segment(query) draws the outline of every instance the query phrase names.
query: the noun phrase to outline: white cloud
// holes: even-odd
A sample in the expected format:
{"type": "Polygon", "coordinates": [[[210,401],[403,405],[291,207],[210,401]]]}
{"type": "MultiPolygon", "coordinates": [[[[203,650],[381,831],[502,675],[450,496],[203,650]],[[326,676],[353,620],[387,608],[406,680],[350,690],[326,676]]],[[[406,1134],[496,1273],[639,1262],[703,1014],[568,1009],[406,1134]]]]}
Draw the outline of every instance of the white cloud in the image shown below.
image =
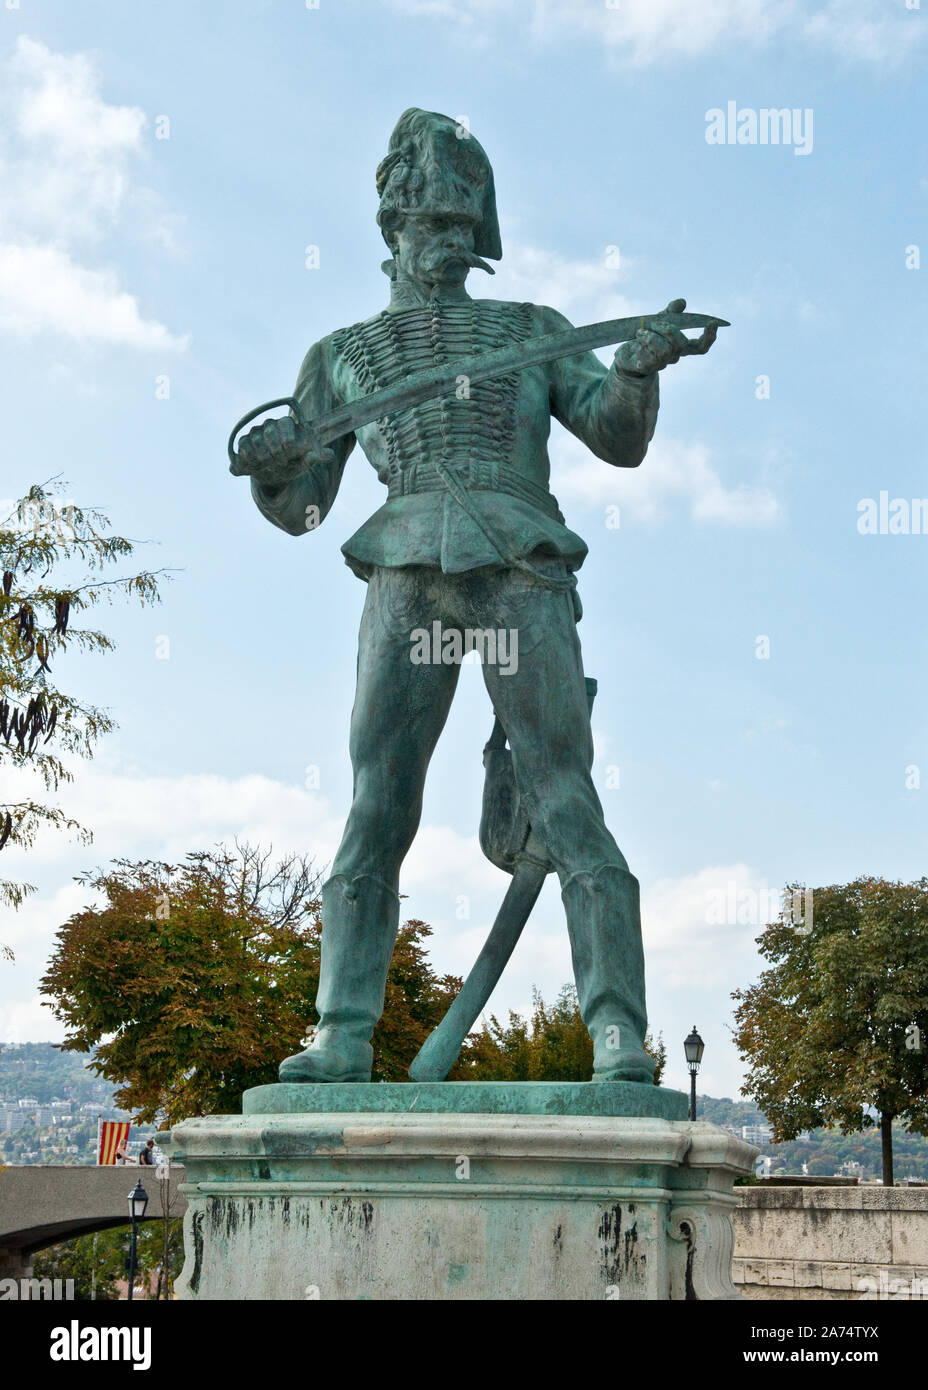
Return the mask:
{"type": "MultiPolygon", "coordinates": [[[[130,769],[116,773],[98,761],[94,764],[71,763],[76,780],[62,789],[61,802],[68,815],[93,829],[94,844],[80,853],[83,861],[95,864],[120,855],[172,858],[234,836],[256,843],[271,844],[281,852],[311,849],[322,859],[331,859],[339,839],[342,824],[319,793],[284,784],[258,774],[235,778],[209,774],[191,774],[179,777],[142,776],[130,769]]],[[[32,865],[55,863],[71,852],[66,835],[49,830],[42,832],[20,868],[11,854],[9,861],[11,875],[32,865]]],[[[14,786],[13,795],[26,795],[36,787],[26,774],[14,786]]]]}
{"type": "Polygon", "coordinates": [[[91,895],[80,885],[70,880],[50,894],[30,896],[17,912],[7,914],[0,929],[0,939],[14,951],[16,964],[3,970],[14,972],[33,955],[38,941],[46,946],[57,927],[90,900],[91,895]]]}
{"type": "Polygon", "coordinates": [[[702,0],[695,6],[688,0],[624,0],[610,7],[601,0],[576,0],[568,7],[555,0],[535,0],[533,30],[539,41],[553,43],[570,33],[595,40],[634,65],[645,65],[669,59],[698,57],[716,48],[738,44],[762,44],[785,23],[795,7],[787,0],[702,0]]]}
{"type": "Polygon", "coordinates": [[[36,994],[31,999],[0,1006],[0,1047],[16,1046],[23,1043],[39,1041],[60,1042],[64,1040],[66,1030],[64,1025],[55,1019],[50,1009],[44,1005],[40,995],[36,994]]]}
{"type": "Polygon", "coordinates": [[[559,432],[552,440],[552,490],[563,506],[573,503],[588,507],[620,506],[621,515],[648,522],[659,520],[673,503],[686,505],[692,520],[739,527],[763,527],[775,523],[781,515],[780,503],[769,488],[744,484],[728,488],[711,462],[709,450],[702,443],[689,444],[661,437],[653,442],[640,468],[629,470],[615,468],[591,455],[576,439],[559,432]]]}
{"type": "MultiPolygon", "coordinates": [[[[668,504],[678,500],[688,506],[692,520],[739,527],[768,526],[780,517],[780,503],[767,487],[744,484],[727,488],[715,467],[705,446],[660,438],[652,445],[641,468],[633,470],[616,469],[591,455],[575,438],[556,428],[551,445],[552,489],[562,502],[597,507],[618,504],[631,516],[652,522],[665,513],[668,504]]],[[[569,260],[552,251],[516,241],[507,244],[505,258],[487,295],[513,301],[529,301],[551,305],[577,323],[629,316],[641,311],[620,292],[619,281],[631,264],[622,254],[620,270],[607,266],[605,246],[601,260],[569,260]]]]}
{"type": "Polygon", "coordinates": [[[896,4],[874,4],[872,0],[831,0],[810,14],[804,14],[801,27],[804,35],[814,42],[819,42],[852,59],[864,59],[883,64],[894,64],[913,52],[918,44],[924,40],[925,30],[917,11],[908,9],[903,0],[896,4]]]}
{"type": "Polygon", "coordinates": [[[138,225],[138,234],[169,251],[177,247],[177,220],[163,210],[157,196],[136,181],[135,168],[144,157],[147,117],[139,108],[113,105],[103,100],[101,75],[87,54],[59,55],[33,39],[23,38],[0,69],[0,173],[5,195],[0,215],[0,324],[8,332],[24,335],[48,333],[79,341],[156,352],[183,350],[188,340],[142,314],[136,298],[120,286],[120,275],[112,266],[88,263],[99,256],[100,244],[114,233],[138,225]]]}
{"type": "Polygon", "coordinates": [[[567,259],[555,252],[511,239],[507,235],[504,239],[504,256],[492,280],[484,281],[479,290],[481,297],[549,305],[577,323],[628,316],[638,311],[619,290],[619,281],[627,273],[631,263],[620,251],[621,265],[615,269],[607,265],[607,247],[603,245],[601,259],[567,259]]]}
{"type": "Polygon", "coordinates": [[[755,940],[768,920],[774,919],[778,892],[745,863],[705,868],[693,874],[657,882],[642,897],[643,932],[649,979],[669,989],[693,990],[709,988],[730,990],[748,979],[757,954],[755,940]]]}
{"type": "MultiPolygon", "coordinates": [[[[925,37],[916,12],[907,11],[903,4],[876,6],[872,0],[826,0],[813,5],[806,0],[701,0],[697,6],[690,0],[612,0],[533,0],[528,26],[531,38],[538,46],[554,46],[571,37],[590,40],[616,60],[636,66],[698,58],[718,50],[765,46],[778,39],[811,47],[826,47],[848,58],[883,63],[899,62],[925,37]]],[[[390,0],[396,10],[412,17],[454,19],[455,28],[471,37],[475,29],[483,36],[490,21],[524,20],[527,0],[434,0],[390,0]]]]}
{"type": "Polygon", "coordinates": [[[0,967],[0,1046],[39,1040],[60,1041],[64,1035],[64,1028],[56,1022],[50,1010],[42,1006],[38,991],[38,983],[45,970],[55,934],[59,927],[93,897],[87,889],[71,880],[51,892],[30,897],[17,912],[5,914],[0,930],[0,940],[14,951],[13,963],[5,962],[0,967]]]}
{"type": "Polygon", "coordinates": [[[75,263],[67,253],[51,246],[32,246],[0,243],[0,326],[27,336],[49,331],[82,342],[155,351],[172,351],[185,348],[189,338],[172,335],[161,323],[143,318],[135,297],[119,289],[117,275],[111,270],[92,270],[75,263]]]}
{"type": "Polygon", "coordinates": [[[25,88],[17,117],[17,127],[28,140],[48,140],[79,161],[137,147],[146,122],[144,114],[137,108],[111,106],[103,103],[98,92],[98,76],[89,58],[82,54],[67,56],[52,53],[41,43],[22,37],[10,64],[13,75],[23,82],[25,88]]]}
{"type": "MultiPolygon", "coordinates": [[[[58,1037],[50,1014],[31,1003],[58,928],[94,896],[90,888],[60,878],[122,858],[180,862],[187,853],[237,838],[273,850],[276,858],[290,852],[311,853],[320,872],[329,868],[340,841],[346,807],[337,812],[322,794],[256,774],[234,778],[208,774],[191,774],[178,777],[138,775],[131,769],[115,771],[101,763],[74,763],[75,781],[63,789],[62,803],[68,814],[94,831],[93,845],[81,848],[65,834],[43,831],[28,854],[4,852],[4,875],[39,883],[40,889],[18,913],[8,914],[0,928],[0,939],[15,951],[15,963],[0,968],[0,1043],[11,1028],[9,1042],[58,1037]]],[[[476,834],[464,837],[447,826],[423,825],[402,868],[400,890],[409,896],[402,906],[405,916],[426,916],[436,928],[436,968],[467,971],[478,952],[507,886],[508,878],[482,856],[476,834]],[[473,921],[460,922],[453,917],[460,892],[473,902],[473,921]]],[[[10,795],[21,798],[40,791],[35,777],[26,774],[11,779],[10,795]]]]}
{"type": "MultiPolygon", "coordinates": [[[[94,844],[80,853],[84,863],[100,863],[118,856],[142,856],[174,860],[188,851],[235,838],[274,848],[275,853],[312,852],[320,869],[331,863],[341,837],[344,818],[322,794],[256,774],[235,778],[203,773],[178,777],[139,775],[130,770],[116,772],[99,763],[74,763],[75,781],[63,789],[62,804],[70,816],[93,829],[94,844]]],[[[402,869],[402,891],[447,890],[448,884],[466,884],[472,892],[495,891],[503,876],[483,858],[476,836],[462,836],[446,826],[422,826],[402,869]]],[[[57,863],[74,852],[66,836],[49,830],[41,833],[28,856],[4,858],[8,876],[35,874],[36,865],[57,863]]],[[[13,796],[39,794],[38,782],[24,774],[11,788],[13,796]]]]}
{"type": "Polygon", "coordinates": [[[467,7],[460,6],[456,0],[392,0],[394,8],[412,17],[429,17],[456,18],[468,24],[473,22],[475,11],[489,8],[485,0],[470,0],[467,7]]]}

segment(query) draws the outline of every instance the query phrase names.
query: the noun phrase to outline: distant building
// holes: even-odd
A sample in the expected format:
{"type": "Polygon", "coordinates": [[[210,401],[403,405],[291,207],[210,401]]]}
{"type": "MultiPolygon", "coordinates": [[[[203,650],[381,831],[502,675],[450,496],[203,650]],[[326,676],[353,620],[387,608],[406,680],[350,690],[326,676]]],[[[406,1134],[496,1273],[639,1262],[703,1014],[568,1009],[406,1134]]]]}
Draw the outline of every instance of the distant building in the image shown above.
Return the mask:
{"type": "Polygon", "coordinates": [[[741,1137],[746,1142],[759,1147],[763,1147],[771,1143],[773,1138],[772,1131],[767,1125],[748,1125],[741,1128],[741,1137]]]}

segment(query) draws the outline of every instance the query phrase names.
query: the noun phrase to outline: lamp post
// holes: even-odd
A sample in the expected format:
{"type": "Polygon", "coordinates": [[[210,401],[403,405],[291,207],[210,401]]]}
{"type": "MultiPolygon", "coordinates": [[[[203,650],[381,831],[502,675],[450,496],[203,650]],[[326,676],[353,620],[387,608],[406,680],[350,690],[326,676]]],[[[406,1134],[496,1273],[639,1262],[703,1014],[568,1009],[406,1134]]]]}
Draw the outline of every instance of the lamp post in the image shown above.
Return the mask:
{"type": "Polygon", "coordinates": [[[139,1179],[133,1191],[128,1194],[128,1198],[131,1226],[128,1289],[127,1297],[129,1301],[133,1301],[133,1293],[137,1252],[137,1223],[144,1217],[149,1198],[139,1179]]]}
{"type": "Polygon", "coordinates": [[[690,1090],[690,1110],[689,1117],[692,1122],[696,1120],[696,1076],[704,1053],[704,1043],[694,1025],[693,1030],[684,1042],[684,1047],[687,1064],[690,1072],[691,1085],[690,1090]]]}

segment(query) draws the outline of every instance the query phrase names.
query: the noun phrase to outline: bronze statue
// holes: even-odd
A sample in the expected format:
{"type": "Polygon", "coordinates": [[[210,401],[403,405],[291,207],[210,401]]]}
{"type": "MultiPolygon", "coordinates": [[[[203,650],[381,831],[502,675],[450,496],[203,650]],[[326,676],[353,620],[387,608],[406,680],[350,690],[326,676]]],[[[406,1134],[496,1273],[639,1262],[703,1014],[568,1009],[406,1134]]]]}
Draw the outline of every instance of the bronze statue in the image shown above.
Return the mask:
{"type": "MultiPolygon", "coordinates": [[[[559,874],[581,1011],[594,1043],[594,1080],[652,1081],[654,1062],[643,1049],[646,1021],[638,884],[608,829],[593,781],[589,701],[576,626],[581,611],[575,579],[588,547],[567,525],[549,488],[548,439],[552,415],[609,465],[636,468],[645,456],[658,414],[658,372],[684,355],[708,351],[723,320],[684,313],[685,301],[673,301],[662,315],[575,330],[551,307],[470,298],[464,285],[470,270],[502,256],[491,165],[477,140],[446,116],[413,108],[402,114],[377,173],[378,221],[389,250],[390,304],[370,319],[328,335],[310,349],[300,372],[289,417],[256,425],[242,438],[232,471],[250,474],[253,497],[266,518],[295,537],[315,528],[330,510],[355,439],[389,491],[386,502],[342,547],[347,563],[369,585],[360,630],[356,699],[349,734],[355,793],[342,841],[325,887],[317,1031],[309,1048],[281,1063],[281,1081],[367,1081],[372,1071],[371,1035],[383,1009],[385,981],[398,927],[400,867],[418,828],[426,769],[450,708],[465,642],[450,640],[438,659],[421,659],[422,634],[510,634],[509,662],[482,661],[483,676],[497,717],[495,750],[508,743],[513,783],[507,826],[516,837],[507,867],[528,866],[515,908],[515,936],[550,868],[559,874]],[[608,369],[588,347],[621,341],[608,369]],[[682,327],[703,327],[699,340],[686,339],[682,327]]],[[[514,939],[509,919],[506,946],[480,987],[491,988],[514,939]]],[[[448,1059],[419,1075],[446,1075],[448,1059]]]]}

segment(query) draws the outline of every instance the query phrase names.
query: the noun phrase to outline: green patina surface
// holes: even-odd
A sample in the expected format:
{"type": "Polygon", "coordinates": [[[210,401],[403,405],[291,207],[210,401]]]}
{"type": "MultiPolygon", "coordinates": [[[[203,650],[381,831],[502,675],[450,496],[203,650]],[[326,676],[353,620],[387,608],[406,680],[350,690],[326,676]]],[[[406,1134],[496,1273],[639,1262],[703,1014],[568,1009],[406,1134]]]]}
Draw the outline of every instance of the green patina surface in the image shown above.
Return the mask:
{"type": "Polygon", "coordinates": [[[668,1120],[686,1120],[689,1105],[685,1093],[652,1085],[630,1082],[577,1083],[559,1082],[434,1082],[430,1083],[280,1083],[253,1088],[242,1095],[242,1114],[251,1115],[294,1113],[396,1113],[558,1115],[658,1118],[668,1120]]]}
{"type": "MultiPolygon", "coordinates": [[[[309,348],[286,417],[253,425],[231,458],[233,473],[250,477],[254,501],[267,520],[294,537],[314,533],[333,507],[349,456],[357,443],[388,492],[383,505],[341,547],[350,568],[369,584],[361,624],[350,745],[355,793],[342,840],[322,893],[322,938],[315,1037],[304,1051],[282,1060],[274,1110],[354,1110],[374,1065],[371,1037],[384,1008],[386,979],[400,919],[399,873],[418,828],[428,762],[445,725],[466,649],[481,650],[482,674],[496,719],[483,806],[493,833],[480,835],[483,850],[515,878],[456,1012],[439,1025],[409,1072],[420,1086],[448,1074],[467,1031],[479,1016],[514,949],[547,870],[559,876],[581,1015],[593,1041],[593,1073],[598,1083],[634,1083],[621,1090],[491,1087],[473,1105],[499,1112],[683,1118],[683,1109],[653,1088],[654,1060],[644,1049],[647,1021],[638,882],[606,824],[594,780],[589,698],[577,627],[581,612],[576,576],[588,549],[568,526],[550,489],[549,435],[555,419],[607,466],[637,468],[657,427],[660,371],[711,347],[722,319],[684,314],[686,300],[672,299],[664,311],[618,329],[625,336],[609,366],[578,343],[569,322],[547,305],[470,297],[466,276],[502,256],[492,167],[466,123],[412,107],[401,115],[377,172],[378,222],[389,250],[390,303],[372,316],[328,334],[309,348]],[[292,1097],[292,1083],[348,1088],[352,1099],[292,1097]],[[687,340],[682,327],[706,325],[700,339],[687,340]],[[565,352],[550,355],[552,334],[565,352]]],[[[370,1107],[388,1110],[426,1103],[437,1113],[460,1110],[464,1090],[443,1097],[424,1091],[370,1107]]]]}

